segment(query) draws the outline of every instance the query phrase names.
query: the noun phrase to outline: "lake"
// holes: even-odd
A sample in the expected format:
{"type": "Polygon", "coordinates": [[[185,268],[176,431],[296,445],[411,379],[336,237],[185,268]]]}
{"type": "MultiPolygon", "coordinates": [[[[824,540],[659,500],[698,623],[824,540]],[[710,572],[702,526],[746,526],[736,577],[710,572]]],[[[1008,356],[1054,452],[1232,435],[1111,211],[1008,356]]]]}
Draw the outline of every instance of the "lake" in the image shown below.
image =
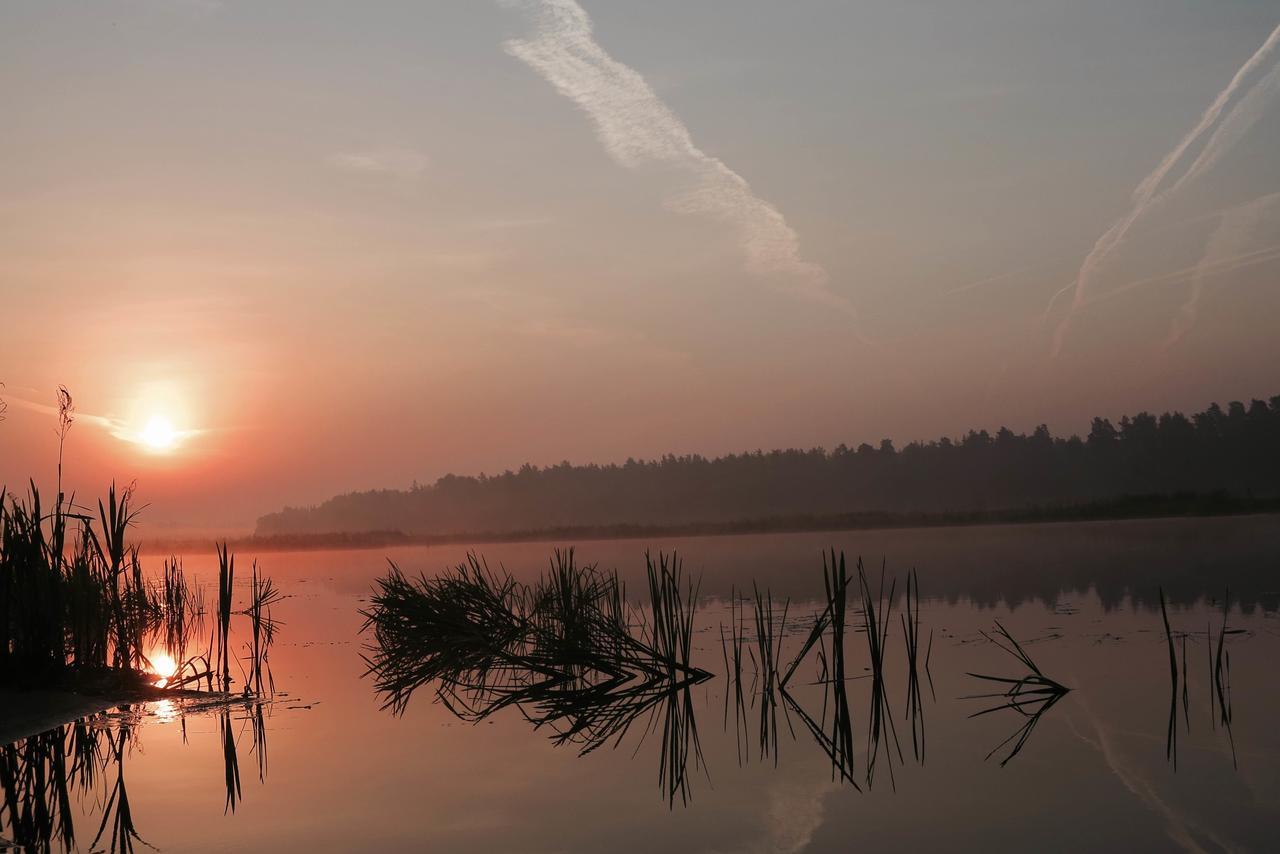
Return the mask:
{"type": "MultiPolygon", "coordinates": [[[[700,590],[693,632],[694,662],[712,673],[674,704],[659,700],[624,733],[584,755],[510,706],[476,724],[461,720],[424,685],[399,717],[386,710],[366,672],[362,609],[389,559],[408,572],[434,574],[465,559],[466,545],[265,554],[258,561],[288,597],[274,613],[284,624],[271,656],[277,698],[213,709],[167,701],[117,710],[7,750],[3,776],[8,802],[0,835],[15,839],[22,774],[62,775],[73,848],[86,851],[103,824],[97,848],[128,847],[119,816],[122,797],[139,840],[165,851],[290,850],[823,852],[827,851],[1008,850],[1189,851],[1274,850],[1280,817],[1280,688],[1274,665],[1280,658],[1280,516],[585,542],[576,546],[577,559],[617,569],[634,599],[644,592],[645,553],[676,550],[700,590]],[[778,660],[789,665],[824,607],[823,551],[833,548],[863,560],[876,599],[884,567],[882,680],[875,680],[855,579],[843,642],[844,680],[832,678],[835,649],[816,647],[799,662],[785,699],[766,683],[754,652],[753,584],[771,594],[779,629],[778,660]],[[998,622],[1042,676],[1070,690],[1054,697],[968,697],[1002,693],[1036,671],[999,645],[998,622]],[[912,568],[919,576],[919,646],[914,671],[906,654],[904,584],[912,568]],[[735,624],[747,637],[739,683],[725,671],[735,624]],[[95,738],[97,758],[77,764],[76,742],[95,738]],[[847,700],[850,739],[840,739],[836,711],[847,700]],[[1173,636],[1173,663],[1161,611],[1162,591],[1173,636]],[[742,615],[730,602],[746,591],[742,615]]],[[[546,570],[553,543],[475,545],[491,567],[530,581],[546,570]]],[[[217,579],[213,553],[184,556],[186,572],[207,583],[217,579]]],[[[66,828],[54,826],[50,846],[66,847],[66,828]]],[[[237,582],[243,584],[252,555],[239,555],[237,582]]]]}

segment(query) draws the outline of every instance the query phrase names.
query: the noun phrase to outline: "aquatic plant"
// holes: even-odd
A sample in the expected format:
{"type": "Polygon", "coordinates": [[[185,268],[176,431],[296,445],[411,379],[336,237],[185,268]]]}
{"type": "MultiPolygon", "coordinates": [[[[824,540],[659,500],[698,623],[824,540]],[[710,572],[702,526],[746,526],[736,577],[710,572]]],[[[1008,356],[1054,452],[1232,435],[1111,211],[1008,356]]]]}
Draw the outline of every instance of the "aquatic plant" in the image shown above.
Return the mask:
{"type": "Polygon", "coordinates": [[[1020,662],[1029,672],[1018,678],[993,676],[969,673],[971,677],[1009,686],[1004,692],[968,695],[961,699],[998,699],[1002,701],[986,709],[970,714],[972,718],[1004,710],[1012,710],[1026,719],[1011,735],[991,750],[986,756],[987,760],[1012,741],[1014,745],[1000,762],[1001,766],[1007,765],[1024,747],[1043,715],[1067,694],[1071,689],[1045,675],[1002,624],[996,621],[996,636],[981,633],[988,641],[1020,662]]]}
{"type": "MultiPolygon", "coordinates": [[[[908,574],[904,607],[904,613],[900,615],[907,658],[907,679],[908,685],[905,717],[911,724],[913,753],[917,761],[923,763],[925,758],[924,715],[919,676],[919,650],[920,632],[919,587],[918,576],[914,569],[908,574]]],[[[930,634],[930,650],[932,638],[930,634]]]]}
{"type": "Polygon", "coordinates": [[[690,760],[701,766],[701,751],[689,688],[712,676],[691,664],[696,588],[683,577],[678,556],[646,556],[648,602],[642,608],[629,606],[616,575],[576,563],[573,552],[556,550],[548,572],[532,586],[520,584],[504,572],[494,572],[477,556],[435,578],[408,579],[393,563],[387,576],[379,579],[362,630],[374,636],[365,653],[366,668],[387,708],[402,715],[416,689],[432,683],[436,699],[463,720],[480,721],[507,707],[516,708],[535,728],[550,727],[556,744],[574,743],[583,755],[607,743],[618,744],[639,718],[649,715],[645,735],[661,726],[662,750],[659,778],[668,801],[688,797],[686,769],[690,760]]]}
{"type": "MultiPolygon", "coordinates": [[[[889,742],[902,764],[903,758],[889,702],[885,678],[885,655],[896,582],[891,580],[887,599],[884,590],[885,575],[883,563],[877,593],[873,596],[862,562],[858,562],[858,574],[864,618],[863,631],[867,641],[871,673],[871,699],[868,723],[868,752],[866,775],[868,786],[872,784],[881,742],[889,742]]],[[[897,787],[893,775],[892,752],[886,749],[886,760],[892,786],[897,787]]]]}
{"type": "Polygon", "coordinates": [[[854,779],[854,744],[852,730],[852,714],[847,692],[844,636],[849,585],[851,581],[843,552],[837,555],[833,549],[829,556],[824,553],[823,566],[825,605],[814,619],[812,627],[778,684],[781,698],[789,712],[794,712],[832,762],[832,776],[859,788],[854,779]],[[822,669],[818,682],[823,688],[823,707],[819,719],[815,719],[799,702],[789,687],[800,666],[816,648],[822,669]],[[830,733],[826,723],[828,706],[831,712],[830,733]]]}
{"type": "Polygon", "coordinates": [[[1230,592],[1227,588],[1222,601],[1222,623],[1214,643],[1211,627],[1208,637],[1212,648],[1210,663],[1211,687],[1211,720],[1214,720],[1216,698],[1217,721],[1226,731],[1232,756],[1233,766],[1238,768],[1238,760],[1235,748],[1232,726],[1233,714],[1230,673],[1230,653],[1226,645],[1227,635],[1242,634],[1244,630],[1227,628],[1230,605],[1230,592]]]}

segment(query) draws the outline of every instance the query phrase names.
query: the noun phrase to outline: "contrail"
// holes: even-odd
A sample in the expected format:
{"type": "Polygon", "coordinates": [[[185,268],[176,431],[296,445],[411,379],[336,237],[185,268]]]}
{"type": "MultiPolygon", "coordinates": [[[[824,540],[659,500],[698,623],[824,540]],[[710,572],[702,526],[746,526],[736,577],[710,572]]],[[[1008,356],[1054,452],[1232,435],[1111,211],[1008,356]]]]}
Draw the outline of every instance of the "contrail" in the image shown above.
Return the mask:
{"type": "Polygon", "coordinates": [[[1077,703],[1095,731],[1096,739],[1088,737],[1077,728],[1071,715],[1067,714],[1066,723],[1074,736],[1098,750],[1102,759],[1121,785],[1163,820],[1166,835],[1183,850],[1195,854],[1206,854],[1206,850],[1197,840],[1193,831],[1210,840],[1222,851],[1237,851],[1237,847],[1228,840],[1224,839],[1211,829],[1183,815],[1175,806],[1168,803],[1160,796],[1150,780],[1146,778],[1136,766],[1130,766],[1123,760],[1097,716],[1082,695],[1077,698],[1077,703]]]}
{"type": "MultiPolygon", "coordinates": [[[[1257,226],[1269,207],[1280,198],[1280,193],[1273,193],[1256,199],[1222,214],[1220,224],[1208,241],[1204,254],[1196,266],[1188,296],[1173,319],[1169,333],[1164,343],[1165,348],[1173,346],[1190,330],[1197,320],[1206,278],[1224,270],[1218,269],[1236,258],[1252,238],[1257,226]]],[[[1274,251],[1278,248],[1273,246],[1267,248],[1274,251]]]]}
{"type": "Polygon", "coordinates": [[[526,4],[536,9],[537,28],[532,38],[507,40],[505,50],[534,69],[589,116],[606,151],[620,165],[632,169],[651,164],[679,169],[691,178],[690,188],[667,201],[668,207],[680,213],[704,215],[731,225],[736,231],[745,256],[745,268],[750,274],[788,279],[786,289],[852,314],[850,302],[828,290],[826,270],[800,257],[798,236],[775,207],[755,195],[747,181],[719,160],[698,148],[685,125],[659,97],[638,71],[612,58],[594,39],[590,17],[575,0],[533,0],[526,4]]]}
{"type": "Polygon", "coordinates": [[[1273,68],[1254,84],[1246,82],[1271,59],[1280,40],[1280,26],[1277,26],[1263,44],[1241,67],[1204,113],[1198,123],[1138,186],[1133,193],[1131,208],[1100,237],[1084,260],[1074,281],[1064,291],[1074,288],[1074,295],[1070,309],[1055,331],[1052,349],[1053,356],[1058,355],[1074,315],[1084,305],[1091,280],[1100,264],[1124,240],[1134,223],[1150,209],[1210,169],[1227,149],[1233,146],[1264,111],[1268,100],[1280,87],[1280,66],[1273,68]],[[1161,189],[1176,166],[1185,160],[1189,150],[1207,135],[1211,134],[1195,160],[1169,187],[1161,189]],[[1223,112],[1243,88],[1244,93],[1223,117],[1223,112]]]}

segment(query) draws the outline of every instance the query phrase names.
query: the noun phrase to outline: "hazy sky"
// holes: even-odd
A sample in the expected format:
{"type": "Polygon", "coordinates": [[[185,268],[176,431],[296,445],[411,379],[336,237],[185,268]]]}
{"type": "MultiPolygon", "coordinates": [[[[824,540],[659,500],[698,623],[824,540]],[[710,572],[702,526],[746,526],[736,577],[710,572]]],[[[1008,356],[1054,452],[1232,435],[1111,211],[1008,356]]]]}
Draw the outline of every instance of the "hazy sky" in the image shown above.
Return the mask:
{"type": "Polygon", "coordinates": [[[0,483],[50,482],[55,460],[54,387],[65,382],[82,413],[67,442],[69,481],[86,496],[135,477],[153,524],[247,528],[260,513],[346,491],[536,463],[606,461],[661,454],[935,438],[975,427],[1086,429],[1088,416],[1280,394],[1280,8],[1274,0],[905,0],[749,2],[745,0],[354,2],[240,0],[6,1],[0,8],[0,375],[9,409],[0,429],[0,483]],[[148,424],[170,451],[147,449],[148,424]]]}

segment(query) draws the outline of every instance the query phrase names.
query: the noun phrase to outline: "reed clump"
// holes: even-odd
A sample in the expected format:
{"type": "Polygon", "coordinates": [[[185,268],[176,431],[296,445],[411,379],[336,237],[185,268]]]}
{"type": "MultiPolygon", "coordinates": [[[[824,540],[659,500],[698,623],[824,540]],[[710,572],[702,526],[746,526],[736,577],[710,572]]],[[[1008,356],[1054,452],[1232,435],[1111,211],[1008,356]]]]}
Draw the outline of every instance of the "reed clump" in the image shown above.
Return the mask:
{"type": "Polygon", "coordinates": [[[636,721],[648,716],[644,734],[661,729],[662,751],[659,780],[669,801],[688,798],[687,766],[702,764],[690,688],[712,676],[691,663],[697,588],[684,577],[678,556],[646,556],[648,601],[638,607],[628,602],[618,575],[577,563],[572,549],[554,552],[548,571],[533,585],[520,584],[504,571],[494,571],[477,556],[435,578],[409,578],[393,563],[388,574],[379,579],[361,630],[373,636],[364,660],[386,707],[402,715],[416,690],[432,684],[435,698],[463,720],[480,721],[506,707],[516,708],[535,728],[550,727],[556,744],[573,743],[585,754],[605,744],[618,744],[636,721]]]}
{"type": "Polygon", "coordinates": [[[194,580],[189,580],[176,556],[166,561],[159,579],[147,579],[136,547],[127,540],[138,513],[131,488],[120,490],[113,484],[93,512],[74,504],[74,496],[59,495],[52,508],[46,510],[34,482],[25,500],[0,488],[0,684],[71,688],[77,690],[154,692],[156,679],[148,655],[161,648],[181,665],[163,688],[190,688],[204,681],[209,690],[230,690],[231,615],[247,617],[249,638],[241,664],[247,689],[260,695],[274,690],[267,658],[280,624],[271,611],[284,595],[254,564],[248,606],[232,610],[233,557],[221,546],[217,625],[203,656],[190,651],[206,617],[203,591],[194,580]]]}
{"type": "Polygon", "coordinates": [[[1004,710],[1010,710],[1022,716],[1025,720],[1010,736],[1001,742],[986,755],[987,759],[1012,742],[1012,746],[1000,763],[1003,767],[1020,753],[1044,715],[1072,689],[1045,675],[1007,629],[997,621],[995,635],[981,634],[991,643],[1015,659],[1026,668],[1026,674],[1019,677],[1004,677],[968,673],[974,678],[1008,686],[1005,691],[967,696],[961,699],[998,699],[996,704],[968,716],[973,718],[1004,710]]]}

